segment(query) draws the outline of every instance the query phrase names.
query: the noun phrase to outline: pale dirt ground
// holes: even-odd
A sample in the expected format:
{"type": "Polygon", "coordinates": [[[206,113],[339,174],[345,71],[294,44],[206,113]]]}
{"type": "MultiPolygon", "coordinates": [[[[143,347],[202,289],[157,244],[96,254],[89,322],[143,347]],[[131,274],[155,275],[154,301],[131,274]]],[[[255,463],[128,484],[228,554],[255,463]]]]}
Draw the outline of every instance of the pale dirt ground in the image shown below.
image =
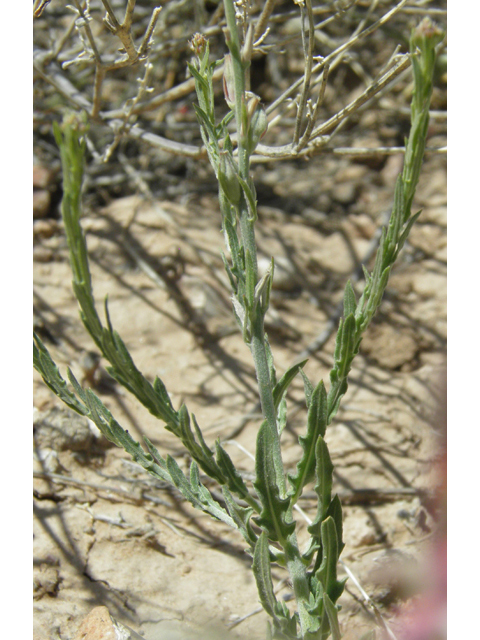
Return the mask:
{"type": "MultiPolygon", "coordinates": [[[[72,640],[83,618],[95,606],[105,604],[116,618],[153,640],[168,637],[165,632],[215,623],[224,637],[227,627],[259,606],[256,589],[240,536],[195,511],[174,492],[157,484],[129,462],[127,455],[78,424],[71,435],[60,436],[39,413],[61,406],[35,373],[34,386],[34,469],[68,477],[72,484],[34,478],[34,638],[72,640]]],[[[345,502],[345,547],[342,558],[388,619],[396,605],[409,598],[388,579],[386,567],[393,557],[401,566],[416,565],[438,521],[428,496],[438,480],[432,465],[437,455],[438,411],[443,395],[446,329],[446,169],[444,157],[431,156],[426,160],[415,206],[424,210],[394,271],[380,312],[364,339],[350,379],[350,392],[326,436],[335,466],[335,487],[345,502]],[[378,496],[353,496],[352,489],[376,489],[378,496]]],[[[209,443],[231,438],[253,453],[259,417],[255,416],[241,430],[242,418],[256,407],[255,380],[251,358],[230,316],[228,292],[219,254],[222,247],[219,212],[213,189],[193,190],[181,197],[148,202],[136,195],[114,200],[105,208],[86,211],[85,218],[95,295],[99,304],[108,293],[111,318],[141,370],[151,380],[158,374],[166,384],[176,407],[184,401],[195,414],[209,443]],[[157,272],[157,283],[141,269],[143,259],[157,272]],[[169,275],[170,291],[158,284],[158,275],[169,275]]],[[[260,207],[258,234],[261,255],[285,259],[287,292],[276,288],[268,330],[280,373],[322,332],[341,298],[344,284],[364,254],[392,199],[394,180],[402,159],[393,156],[381,168],[323,156],[309,162],[256,168],[260,207]],[[280,197],[289,192],[283,209],[280,197]]],[[[64,374],[68,364],[82,378],[82,352],[94,347],[81,325],[71,288],[66,243],[61,223],[49,220],[53,232],[44,233],[45,221],[35,221],[34,299],[37,327],[64,374]]],[[[188,463],[178,442],[103,371],[104,361],[91,381],[121,424],[136,438],[148,436],[163,454],[173,453],[185,468],[188,463]]],[[[346,640],[355,640],[375,623],[354,584],[348,580],[340,619],[346,640]]],[[[283,441],[286,467],[294,465],[305,420],[301,380],[296,380],[289,395],[290,420],[283,441]]],[[[321,351],[312,355],[304,370],[314,383],[328,376],[334,339],[332,335],[321,351]]],[[[233,637],[263,638],[266,614],[257,613],[231,629],[233,637]]],[[[225,445],[240,469],[251,473],[253,461],[233,445],[225,445]]],[[[311,518],[315,506],[310,487],[300,505],[311,518]]],[[[67,417],[62,424],[71,431],[73,422],[67,417]]],[[[285,576],[274,570],[275,585],[285,576]]],[[[289,596],[288,582],[278,596],[289,596]]]]}
{"type": "MultiPolygon", "coordinates": [[[[157,484],[74,415],[68,415],[35,373],[34,382],[34,471],[62,476],[63,482],[34,477],[34,640],[74,640],[83,618],[97,605],[107,605],[112,615],[150,640],[177,638],[196,626],[217,625],[220,637],[263,639],[267,614],[257,613],[232,626],[260,606],[242,538],[191,508],[176,492],[157,484]]],[[[220,253],[223,247],[215,183],[206,163],[172,157],[131,139],[124,141],[108,165],[89,161],[84,220],[98,310],[107,294],[112,321],[147,378],[162,377],[177,408],[183,401],[196,416],[208,442],[232,439],[253,454],[260,415],[244,420],[257,406],[253,363],[233,321],[220,253]],[[139,175],[151,197],[138,195],[139,175]]],[[[439,480],[435,470],[442,419],[446,339],[446,156],[427,156],[413,210],[424,209],[395,268],[380,311],[367,332],[350,378],[350,390],[326,437],[335,467],[335,489],[343,499],[345,519],[343,559],[387,620],[412,596],[399,577],[405,568],[419,574],[422,558],[441,519],[431,498],[439,480]]],[[[345,283],[363,260],[392,203],[395,180],[403,162],[401,156],[364,161],[326,154],[310,160],[260,164],[253,169],[259,204],[258,240],[261,257],[277,259],[276,281],[267,327],[279,375],[325,330],[341,299],[345,283]]],[[[85,377],[84,352],[94,348],[81,323],[71,289],[66,242],[58,211],[60,184],[58,154],[52,136],[52,120],[59,119],[64,104],[52,87],[35,77],[35,160],[54,171],[51,202],[42,184],[35,197],[47,217],[34,220],[34,324],[64,374],[68,365],[79,378],[85,377]]],[[[318,120],[323,122],[361,94],[368,78],[376,78],[400,42],[405,52],[406,38],[419,16],[399,12],[394,21],[352,50],[352,57],[331,74],[318,120]]],[[[401,146],[409,128],[410,75],[406,75],[388,92],[353,116],[333,140],[337,147],[401,146]]],[[[93,386],[119,421],[136,439],[148,436],[163,454],[172,453],[185,469],[189,463],[175,438],[106,374],[105,361],[85,383],[93,386]]],[[[251,88],[268,104],[304,72],[299,40],[291,39],[282,55],[254,59],[251,88]]],[[[186,39],[194,33],[192,10],[183,3],[185,14],[169,14],[165,7],[162,37],[185,43],[166,57],[156,56],[152,82],[159,94],[186,76],[186,39]]],[[[190,96],[140,117],[142,127],[192,145],[200,142],[190,96]]],[[[340,621],[345,640],[356,640],[376,622],[351,579],[341,600],[340,621]]],[[[295,381],[288,396],[289,421],[283,436],[285,465],[293,468],[298,452],[297,438],[306,429],[301,379],[295,381]]],[[[60,37],[72,19],[63,2],[54,0],[34,26],[34,45],[42,52],[60,37]]],[[[138,67],[106,78],[102,109],[117,109],[135,94],[138,67]]],[[[438,75],[431,108],[441,115],[430,122],[428,146],[446,145],[446,77],[438,75]]],[[[332,334],[323,348],[312,354],[304,370],[313,383],[327,379],[335,340],[332,334]]],[[[324,29],[328,39],[317,43],[316,54],[325,55],[357,26],[359,18],[348,15],[324,29]]],[[[277,146],[292,141],[291,122],[282,116],[281,124],[269,129],[264,143],[277,146]]],[[[224,445],[248,481],[254,462],[232,443],[224,445]]],[[[87,96],[93,85],[93,67],[80,78],[73,69],[65,72],[87,96]]],[[[91,137],[100,154],[109,140],[103,127],[92,123],[91,137]]],[[[278,597],[288,598],[291,589],[282,570],[274,570],[274,584],[281,586],[278,597]]],[[[309,486],[300,505],[312,519],[316,502],[309,486]]],[[[211,51],[223,56],[223,35],[211,39],[211,51]]],[[[273,37],[282,40],[295,21],[280,25],[273,37]]],[[[97,14],[98,37],[113,45],[97,14]]]]}

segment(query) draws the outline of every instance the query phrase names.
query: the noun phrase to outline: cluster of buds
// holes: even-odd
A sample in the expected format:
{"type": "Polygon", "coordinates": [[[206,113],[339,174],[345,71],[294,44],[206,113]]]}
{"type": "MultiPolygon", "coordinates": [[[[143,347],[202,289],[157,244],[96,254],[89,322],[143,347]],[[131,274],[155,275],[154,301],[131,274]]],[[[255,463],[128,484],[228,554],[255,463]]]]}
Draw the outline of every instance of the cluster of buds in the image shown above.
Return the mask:
{"type": "Polygon", "coordinates": [[[413,32],[412,40],[418,47],[423,39],[429,40],[435,46],[441,42],[445,35],[438,25],[426,16],[413,32]]]}
{"type": "Polygon", "coordinates": [[[421,52],[421,55],[413,55],[412,60],[414,75],[420,75],[421,79],[417,84],[425,87],[422,98],[424,100],[428,98],[431,90],[431,71],[435,64],[436,58],[435,48],[444,39],[445,35],[443,31],[432,21],[426,16],[412,33],[411,38],[411,51],[421,52]]]}
{"type": "Polygon", "coordinates": [[[192,39],[189,43],[191,49],[199,59],[203,59],[206,50],[207,44],[207,40],[201,33],[197,33],[193,35],[192,39]]]}

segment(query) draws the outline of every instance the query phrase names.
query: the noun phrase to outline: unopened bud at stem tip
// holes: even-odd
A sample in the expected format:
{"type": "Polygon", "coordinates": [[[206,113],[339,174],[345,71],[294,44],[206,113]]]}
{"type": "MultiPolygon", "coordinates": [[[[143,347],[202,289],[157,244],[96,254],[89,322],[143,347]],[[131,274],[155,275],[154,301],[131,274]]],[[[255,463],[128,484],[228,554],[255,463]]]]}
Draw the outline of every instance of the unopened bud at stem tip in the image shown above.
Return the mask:
{"type": "Polygon", "coordinates": [[[198,58],[202,58],[204,56],[207,44],[207,40],[201,33],[195,33],[190,42],[190,47],[195,54],[198,58]]]}

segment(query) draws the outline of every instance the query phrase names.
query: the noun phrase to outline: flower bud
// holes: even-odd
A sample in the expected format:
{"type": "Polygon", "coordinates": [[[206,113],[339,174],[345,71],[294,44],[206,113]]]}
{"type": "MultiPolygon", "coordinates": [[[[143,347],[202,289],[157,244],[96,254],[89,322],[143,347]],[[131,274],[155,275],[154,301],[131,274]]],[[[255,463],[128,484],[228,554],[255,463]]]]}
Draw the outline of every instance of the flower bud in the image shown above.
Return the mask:
{"type": "Polygon", "coordinates": [[[272,257],[269,267],[257,284],[255,288],[255,306],[259,305],[260,308],[263,315],[267,312],[269,305],[271,291],[273,282],[274,270],[274,261],[272,257]]]}
{"type": "Polygon", "coordinates": [[[426,40],[430,41],[432,47],[434,47],[443,40],[444,34],[437,24],[436,24],[427,17],[425,17],[419,25],[413,30],[412,37],[412,43],[419,48],[424,48],[424,41],[426,40]]]}
{"type": "Polygon", "coordinates": [[[224,61],[224,65],[223,86],[225,99],[230,109],[234,109],[235,105],[235,84],[233,62],[230,54],[226,54],[224,61]]]}
{"type": "Polygon", "coordinates": [[[251,114],[248,135],[248,152],[251,154],[265,134],[268,128],[268,120],[266,112],[263,106],[258,101],[252,115],[251,114]]]}
{"type": "Polygon", "coordinates": [[[246,90],[245,95],[247,112],[249,121],[251,120],[257,107],[260,102],[260,97],[252,92],[246,90]]]}
{"type": "Polygon", "coordinates": [[[240,203],[242,192],[237,173],[237,169],[230,152],[228,151],[221,151],[220,153],[218,169],[218,180],[224,193],[230,202],[236,206],[240,203]]]}
{"type": "Polygon", "coordinates": [[[207,46],[207,39],[199,33],[194,34],[190,43],[190,47],[196,55],[201,61],[205,53],[207,46]]]}

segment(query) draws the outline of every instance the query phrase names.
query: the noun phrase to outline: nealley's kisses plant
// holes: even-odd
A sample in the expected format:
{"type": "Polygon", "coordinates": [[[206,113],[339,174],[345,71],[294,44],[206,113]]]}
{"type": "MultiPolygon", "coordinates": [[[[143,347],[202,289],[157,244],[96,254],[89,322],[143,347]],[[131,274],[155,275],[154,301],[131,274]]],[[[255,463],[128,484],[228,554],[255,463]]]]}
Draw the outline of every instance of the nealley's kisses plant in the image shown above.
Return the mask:
{"type": "Polygon", "coordinates": [[[105,303],[106,325],[102,324],[94,302],[85,238],[80,226],[81,200],[85,145],[83,123],[76,117],[67,118],[61,126],[55,126],[55,136],[61,151],[64,186],[62,209],[73,275],[73,287],[85,326],[109,364],[109,373],[128,390],[182,442],[192,459],[188,477],[172,456],[163,457],[146,437],[146,450],[123,429],[92,390],[82,388],[69,369],[69,387],[37,335],[34,344],[34,365],[53,392],[73,410],[91,419],[108,440],[123,448],[151,475],[175,486],[192,505],[238,530],[247,543],[261,604],[271,618],[268,638],[320,640],[341,638],[336,602],[344,589],[344,580],[337,580],[337,565],[342,549],[342,509],[338,495],[332,496],[332,464],[324,436],[347,390],[349,373],[364,332],[380,304],[393,265],[419,213],[410,213],[424,152],[436,46],[443,36],[427,19],[412,33],[411,42],[414,88],[411,110],[412,127],[406,145],[404,168],[397,180],[390,222],[383,231],[372,273],[364,269],[366,284],[358,301],[350,282],[345,289],[343,315],[338,330],[328,391],[322,380],[315,386],[301,370],[306,361],[293,365],[278,380],[264,324],[274,273],[274,261],[262,279],[258,276],[255,228],[257,213],[255,189],[250,173],[250,159],[267,128],[267,117],[258,97],[245,89],[252,39],[249,30],[241,47],[233,0],[225,0],[227,54],[225,62],[224,89],[230,112],[219,124],[215,120],[212,76],[218,62],[210,62],[208,41],[196,35],[191,43],[196,57],[189,68],[195,80],[199,105],[195,107],[205,145],[218,182],[224,234],[229,256],[222,256],[232,289],[233,310],[244,340],[252,352],[264,420],[258,428],[253,489],[246,484],[218,439],[213,451],[204,438],[196,419],[184,405],[175,410],[164,383],[157,377],[152,385],[138,370],[119,334],[114,330],[105,303]],[[285,395],[292,380],[299,372],[303,378],[308,412],[305,434],[299,437],[302,453],[293,472],[286,474],[282,460],[281,436],[287,420],[285,395]],[[298,546],[293,510],[306,485],[313,481],[318,500],[316,516],[308,529],[311,539],[303,552],[298,546]],[[272,563],[288,568],[296,605],[293,613],[275,597],[271,574],[272,563]],[[221,485],[224,505],[220,505],[200,479],[200,471],[221,485]],[[237,134],[230,136],[226,126],[234,119],[237,134]]]}

